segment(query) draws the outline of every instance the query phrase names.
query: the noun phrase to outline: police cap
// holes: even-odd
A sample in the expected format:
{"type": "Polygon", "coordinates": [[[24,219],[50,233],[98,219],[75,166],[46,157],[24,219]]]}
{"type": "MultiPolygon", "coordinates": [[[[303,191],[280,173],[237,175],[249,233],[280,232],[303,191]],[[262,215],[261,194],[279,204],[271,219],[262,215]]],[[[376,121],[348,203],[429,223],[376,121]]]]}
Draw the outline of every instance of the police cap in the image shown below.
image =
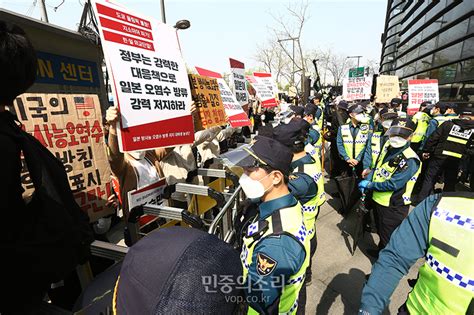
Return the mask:
{"type": "Polygon", "coordinates": [[[307,104],[304,108],[304,115],[306,116],[310,116],[311,114],[314,118],[316,115],[317,109],[315,105],[311,104],[307,104]]]}
{"type": "Polygon", "coordinates": [[[311,126],[306,120],[302,119],[296,119],[291,121],[285,125],[281,125],[277,126],[274,130],[274,139],[278,141],[288,147],[292,148],[294,144],[297,144],[304,141],[308,134],[311,126]]]}
{"type": "Polygon", "coordinates": [[[389,136],[400,136],[406,138],[407,138],[412,135],[415,130],[417,126],[411,119],[407,118],[398,118],[393,120],[391,127],[387,130],[386,135],[389,136]]]}
{"type": "Polygon", "coordinates": [[[296,105],[292,105],[288,107],[297,115],[302,117],[304,114],[304,107],[296,105]]]}
{"type": "Polygon", "coordinates": [[[397,107],[402,104],[402,99],[400,98],[393,98],[390,103],[390,107],[397,107]]]}
{"type": "Polygon", "coordinates": [[[383,107],[379,112],[379,116],[383,118],[385,120],[392,120],[398,117],[398,114],[395,109],[391,108],[383,107]]]}
{"type": "Polygon", "coordinates": [[[348,108],[348,112],[357,114],[364,113],[364,106],[362,104],[358,103],[353,105],[352,105],[348,108]]]}
{"type": "Polygon", "coordinates": [[[199,313],[232,314],[236,308],[236,303],[231,303],[229,297],[240,293],[234,290],[229,293],[225,293],[217,288],[211,294],[203,284],[204,277],[227,276],[236,279],[241,275],[242,271],[239,255],[233,248],[213,235],[196,229],[180,227],[171,227],[156,230],[142,239],[130,248],[124,259],[114,293],[114,314],[186,314],[199,313]]]}

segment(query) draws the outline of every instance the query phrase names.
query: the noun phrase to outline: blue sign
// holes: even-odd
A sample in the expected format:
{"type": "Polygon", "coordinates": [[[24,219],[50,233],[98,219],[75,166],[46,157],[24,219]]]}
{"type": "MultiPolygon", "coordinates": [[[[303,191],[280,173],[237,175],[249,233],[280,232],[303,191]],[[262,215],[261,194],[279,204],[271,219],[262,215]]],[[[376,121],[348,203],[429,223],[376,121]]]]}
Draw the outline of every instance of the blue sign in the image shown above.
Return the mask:
{"type": "Polygon", "coordinates": [[[99,75],[97,65],[97,63],[89,61],[58,55],[42,52],[37,52],[38,61],[38,65],[36,83],[54,84],[61,85],[87,86],[92,87],[99,87],[99,75]]]}

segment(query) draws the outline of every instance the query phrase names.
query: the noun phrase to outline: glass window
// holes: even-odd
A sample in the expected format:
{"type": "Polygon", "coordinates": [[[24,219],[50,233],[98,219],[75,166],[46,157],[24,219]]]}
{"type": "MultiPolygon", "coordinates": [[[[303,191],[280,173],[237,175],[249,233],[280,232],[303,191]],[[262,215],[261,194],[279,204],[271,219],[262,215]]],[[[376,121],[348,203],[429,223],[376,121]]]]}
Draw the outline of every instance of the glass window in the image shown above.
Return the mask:
{"type": "Polygon", "coordinates": [[[440,47],[456,40],[466,35],[468,27],[468,20],[465,20],[460,23],[446,30],[438,35],[438,46],[436,47],[440,47]]]}
{"type": "Polygon", "coordinates": [[[472,58],[458,63],[456,81],[459,81],[474,80],[474,58],[472,58]]]}
{"type": "Polygon", "coordinates": [[[410,62],[415,59],[418,58],[419,54],[419,47],[416,48],[408,53],[406,56],[406,62],[410,62]]]}
{"type": "Polygon", "coordinates": [[[473,10],[474,10],[474,2],[471,0],[464,0],[456,6],[446,13],[444,14],[443,19],[444,20],[448,22],[451,22],[457,19],[461,16],[473,10]]]}
{"type": "Polygon", "coordinates": [[[421,44],[419,50],[419,56],[421,56],[432,51],[437,47],[436,43],[437,41],[437,37],[435,37],[425,43],[421,44]]]}
{"type": "Polygon", "coordinates": [[[453,64],[446,66],[432,70],[431,71],[431,78],[434,79],[438,79],[439,83],[442,84],[447,83],[451,83],[455,81],[457,69],[457,64],[453,64]]]}
{"type": "Polygon", "coordinates": [[[450,46],[442,50],[435,53],[434,55],[433,66],[437,66],[449,63],[458,60],[461,54],[462,46],[462,42],[461,41],[460,43],[450,46]]]}
{"type": "Polygon", "coordinates": [[[470,21],[468,33],[470,34],[474,33],[474,16],[471,16],[470,21]]]}
{"type": "Polygon", "coordinates": [[[441,11],[446,8],[447,4],[447,0],[443,0],[433,7],[427,12],[425,16],[427,21],[432,18],[441,11]]]}
{"type": "Polygon", "coordinates": [[[462,59],[465,58],[473,57],[474,55],[474,37],[470,37],[464,41],[464,45],[463,45],[461,57],[462,59]]]}

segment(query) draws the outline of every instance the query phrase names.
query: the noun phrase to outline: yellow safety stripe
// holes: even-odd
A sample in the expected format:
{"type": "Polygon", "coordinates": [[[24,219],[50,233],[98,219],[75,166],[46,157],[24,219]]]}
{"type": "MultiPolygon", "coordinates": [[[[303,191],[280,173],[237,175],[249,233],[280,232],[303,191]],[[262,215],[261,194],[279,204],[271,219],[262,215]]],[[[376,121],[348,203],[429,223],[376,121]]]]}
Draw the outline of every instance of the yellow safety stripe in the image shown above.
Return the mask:
{"type": "Polygon", "coordinates": [[[467,144],[467,140],[459,139],[460,138],[450,137],[450,135],[447,139],[447,141],[450,141],[462,144],[465,145],[463,144],[467,144]]]}
{"type": "Polygon", "coordinates": [[[457,153],[449,151],[443,150],[442,153],[444,155],[453,156],[451,157],[461,158],[462,156],[462,154],[457,153]]]}

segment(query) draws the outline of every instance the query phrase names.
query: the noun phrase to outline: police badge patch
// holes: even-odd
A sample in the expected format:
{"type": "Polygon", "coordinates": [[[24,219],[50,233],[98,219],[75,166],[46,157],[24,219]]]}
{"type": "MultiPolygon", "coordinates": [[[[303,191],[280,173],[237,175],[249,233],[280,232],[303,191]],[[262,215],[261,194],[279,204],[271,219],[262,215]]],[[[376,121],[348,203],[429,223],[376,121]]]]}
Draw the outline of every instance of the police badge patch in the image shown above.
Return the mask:
{"type": "Polygon", "coordinates": [[[270,274],[275,268],[277,266],[277,262],[275,260],[268,256],[262,253],[257,253],[257,273],[262,276],[266,276],[270,274]]]}

